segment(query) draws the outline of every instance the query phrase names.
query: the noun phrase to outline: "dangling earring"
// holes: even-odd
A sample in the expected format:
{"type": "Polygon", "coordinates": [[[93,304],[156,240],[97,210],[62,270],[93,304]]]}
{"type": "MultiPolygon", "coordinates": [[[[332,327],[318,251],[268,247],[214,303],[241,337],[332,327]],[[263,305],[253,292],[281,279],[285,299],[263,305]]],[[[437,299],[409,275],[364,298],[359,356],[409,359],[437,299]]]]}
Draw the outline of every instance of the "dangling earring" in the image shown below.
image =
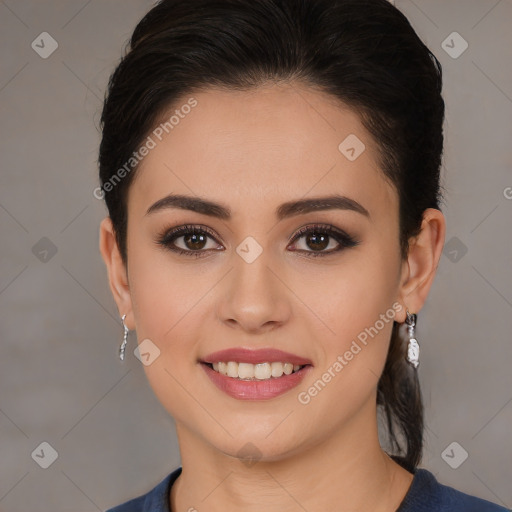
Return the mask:
{"type": "Polygon", "coordinates": [[[124,338],[119,350],[119,356],[121,360],[124,360],[125,354],[125,350],[127,342],[127,338],[129,331],[124,322],[125,318],[126,318],[126,314],[125,313],[122,317],[122,322],[124,330],[124,338]]]}
{"type": "Polygon", "coordinates": [[[406,310],[406,323],[408,327],[408,334],[409,338],[407,354],[407,361],[416,369],[419,365],[419,346],[418,342],[415,338],[415,331],[417,316],[416,314],[410,314],[408,310],[406,310]]]}

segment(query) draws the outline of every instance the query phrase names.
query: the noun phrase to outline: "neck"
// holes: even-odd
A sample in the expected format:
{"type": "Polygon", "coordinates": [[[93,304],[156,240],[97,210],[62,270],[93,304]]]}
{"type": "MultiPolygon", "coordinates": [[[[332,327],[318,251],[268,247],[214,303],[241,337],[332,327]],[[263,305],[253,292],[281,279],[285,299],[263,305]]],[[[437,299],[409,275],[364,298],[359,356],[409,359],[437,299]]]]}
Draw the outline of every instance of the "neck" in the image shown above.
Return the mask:
{"type": "Polygon", "coordinates": [[[340,510],[386,512],[395,512],[410,486],[413,475],[394,462],[380,447],[375,406],[362,408],[358,417],[351,418],[350,423],[340,428],[325,440],[313,442],[306,448],[302,447],[293,453],[271,457],[266,457],[250,462],[222,452],[194,434],[181,423],[176,423],[181,452],[182,472],[171,489],[170,503],[172,511],[189,511],[206,509],[212,512],[231,510],[282,512],[305,510],[340,510]]]}

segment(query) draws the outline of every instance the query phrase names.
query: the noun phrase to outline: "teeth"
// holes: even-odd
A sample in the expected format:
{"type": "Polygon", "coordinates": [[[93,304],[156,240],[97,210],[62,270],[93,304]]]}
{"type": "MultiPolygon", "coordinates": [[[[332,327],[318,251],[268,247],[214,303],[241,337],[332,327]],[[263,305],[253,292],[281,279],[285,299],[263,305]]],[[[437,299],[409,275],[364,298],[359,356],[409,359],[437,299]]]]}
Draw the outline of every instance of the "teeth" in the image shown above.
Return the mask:
{"type": "Polygon", "coordinates": [[[228,362],[226,366],[226,373],[224,373],[230,377],[237,378],[238,376],[238,364],[235,362],[228,362]]]}
{"type": "Polygon", "coordinates": [[[234,363],[238,368],[238,373],[237,377],[243,379],[255,378],[255,370],[254,365],[247,363],[234,363]]]}
{"type": "Polygon", "coordinates": [[[239,363],[232,361],[227,362],[217,362],[212,364],[214,370],[224,375],[235,378],[250,380],[266,380],[272,377],[277,378],[281,377],[283,374],[288,375],[301,369],[302,365],[294,365],[290,363],[273,362],[271,363],[268,362],[256,364],[244,363],[239,363]]]}

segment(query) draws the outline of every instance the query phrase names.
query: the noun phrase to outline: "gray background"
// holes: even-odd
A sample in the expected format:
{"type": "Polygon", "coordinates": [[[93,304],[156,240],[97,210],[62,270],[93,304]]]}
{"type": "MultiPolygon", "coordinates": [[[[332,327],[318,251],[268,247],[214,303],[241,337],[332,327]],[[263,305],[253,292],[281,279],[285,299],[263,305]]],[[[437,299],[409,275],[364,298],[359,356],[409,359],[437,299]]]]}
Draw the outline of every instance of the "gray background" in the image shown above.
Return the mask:
{"type": "MultiPolygon", "coordinates": [[[[108,78],[132,29],[153,3],[146,0],[73,0],[63,1],[0,0],[0,117],[1,121],[0,252],[0,510],[4,512],[83,511],[103,510],[149,490],[180,463],[173,422],[150,390],[140,363],[133,355],[135,335],[131,334],[125,363],[116,357],[123,330],[107,282],[106,271],[98,250],[98,224],[107,211],[91,192],[97,185],[97,155],[101,101],[108,78]],[[45,30],[59,43],[56,51],[44,60],[30,45],[45,30]],[[50,449],[38,447],[45,440],[59,455],[46,470],[38,464],[50,460],[50,449]]],[[[426,443],[423,464],[443,483],[512,508],[512,373],[510,369],[512,350],[512,227],[512,4],[510,0],[396,0],[396,4],[443,64],[447,109],[444,184],[446,191],[447,242],[428,303],[419,315],[418,336],[422,349],[419,373],[426,404],[426,443]],[[447,53],[462,50],[462,41],[449,35],[456,30],[470,46],[457,59],[447,53]]]]}

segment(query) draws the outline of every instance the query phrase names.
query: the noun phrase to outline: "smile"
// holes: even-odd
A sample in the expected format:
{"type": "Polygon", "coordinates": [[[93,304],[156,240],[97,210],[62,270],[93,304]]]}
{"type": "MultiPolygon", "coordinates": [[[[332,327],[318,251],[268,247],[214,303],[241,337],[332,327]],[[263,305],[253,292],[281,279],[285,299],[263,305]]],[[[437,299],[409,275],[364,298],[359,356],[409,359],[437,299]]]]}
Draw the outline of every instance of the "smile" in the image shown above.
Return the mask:
{"type": "Polygon", "coordinates": [[[226,363],[222,362],[216,363],[201,362],[200,365],[206,373],[212,383],[220,390],[231,397],[240,400],[267,400],[283,394],[299,385],[313,366],[308,364],[303,366],[297,365],[290,367],[291,363],[282,363],[278,362],[253,364],[249,363],[238,363],[230,361],[226,363]],[[235,376],[235,369],[238,376],[232,377],[220,371],[230,372],[235,376]],[[273,370],[275,375],[281,376],[272,376],[273,370]]]}
{"type": "Polygon", "coordinates": [[[292,363],[272,362],[265,362],[257,364],[230,361],[228,362],[221,362],[211,363],[211,368],[215,371],[221,374],[235,379],[252,380],[267,380],[273,378],[279,378],[283,375],[289,375],[300,370],[305,365],[293,365],[292,363]]]}
{"type": "Polygon", "coordinates": [[[313,367],[312,361],[304,357],[270,347],[257,349],[251,349],[243,347],[236,347],[212,353],[198,360],[201,366],[212,383],[219,389],[231,397],[242,400],[263,400],[276,397],[299,385],[300,383],[313,367]]]}

